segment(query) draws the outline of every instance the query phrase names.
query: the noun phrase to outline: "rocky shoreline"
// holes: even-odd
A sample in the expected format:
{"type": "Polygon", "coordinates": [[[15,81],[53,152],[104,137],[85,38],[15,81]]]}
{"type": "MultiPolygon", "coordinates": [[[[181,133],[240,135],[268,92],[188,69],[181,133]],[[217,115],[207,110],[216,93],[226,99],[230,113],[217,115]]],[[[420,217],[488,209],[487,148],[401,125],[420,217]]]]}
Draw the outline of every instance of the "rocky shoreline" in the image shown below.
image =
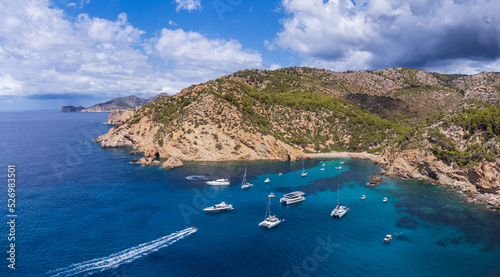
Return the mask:
{"type": "Polygon", "coordinates": [[[365,153],[335,152],[334,153],[310,154],[308,156],[313,158],[322,157],[333,157],[337,158],[341,157],[365,160],[369,160],[383,168],[377,175],[381,175],[426,181],[452,189],[461,193],[469,201],[475,201],[487,203],[489,209],[500,210],[500,159],[492,162],[484,162],[471,168],[460,169],[447,165],[433,156],[429,151],[421,150],[404,150],[406,151],[396,152],[385,151],[380,155],[365,153]]]}

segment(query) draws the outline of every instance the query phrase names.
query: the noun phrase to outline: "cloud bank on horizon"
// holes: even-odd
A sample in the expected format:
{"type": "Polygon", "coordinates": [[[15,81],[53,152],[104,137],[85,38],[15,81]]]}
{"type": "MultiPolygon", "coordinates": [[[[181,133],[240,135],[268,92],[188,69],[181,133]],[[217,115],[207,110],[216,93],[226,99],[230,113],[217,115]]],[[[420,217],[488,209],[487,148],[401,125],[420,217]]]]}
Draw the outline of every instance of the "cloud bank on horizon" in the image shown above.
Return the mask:
{"type": "Polygon", "coordinates": [[[0,109],[6,109],[13,100],[39,101],[51,99],[110,98],[134,94],[138,96],[147,97],[163,92],[174,93],[185,87],[248,68],[275,69],[283,65],[320,67],[337,71],[375,69],[405,66],[441,72],[470,74],[485,71],[500,71],[500,25],[496,3],[492,0],[449,0],[427,1],[377,0],[362,2],[343,0],[284,0],[278,3],[264,4],[257,1],[246,6],[238,1],[217,0],[219,10],[214,9],[216,3],[197,0],[176,0],[170,4],[177,19],[151,26],[154,31],[149,33],[131,22],[127,12],[105,18],[94,16],[89,11],[70,15],[69,9],[76,10],[92,4],[89,0],[64,3],[58,7],[48,0],[26,0],[14,1],[0,0],[0,98],[4,103],[0,109]],[[237,20],[214,23],[214,16],[225,4],[227,11],[237,10],[237,20]],[[251,23],[261,21],[276,28],[266,33],[259,28],[252,28],[251,23]],[[271,16],[264,18],[256,18],[252,16],[256,9],[265,9],[271,16]],[[199,20],[199,25],[177,24],[181,17],[199,20]],[[228,36],[219,34],[232,25],[238,30],[228,36]],[[276,18],[271,15],[278,13],[280,22],[264,22],[276,18]]]}

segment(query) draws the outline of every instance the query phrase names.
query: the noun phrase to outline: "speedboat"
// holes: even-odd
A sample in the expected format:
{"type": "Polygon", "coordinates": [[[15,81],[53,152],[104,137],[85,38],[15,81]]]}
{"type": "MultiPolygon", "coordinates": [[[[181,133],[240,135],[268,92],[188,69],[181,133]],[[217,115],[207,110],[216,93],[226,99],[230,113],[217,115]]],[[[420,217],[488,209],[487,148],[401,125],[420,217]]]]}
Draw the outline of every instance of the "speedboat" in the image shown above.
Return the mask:
{"type": "Polygon", "coordinates": [[[303,177],[307,176],[307,172],[305,171],[304,170],[301,174],[302,178],[303,177]]]}
{"type": "Polygon", "coordinates": [[[226,211],[233,210],[233,206],[231,204],[227,204],[224,202],[220,202],[222,203],[218,204],[208,207],[202,210],[208,212],[226,211]]]}
{"type": "Polygon", "coordinates": [[[324,171],[325,169],[323,166],[320,170],[320,171],[324,171]]]}
{"type": "Polygon", "coordinates": [[[322,164],[322,167],[325,167],[325,164],[322,164]]]}
{"type": "Polygon", "coordinates": [[[303,196],[305,193],[300,191],[296,191],[284,195],[280,200],[280,203],[284,203],[283,202],[288,205],[300,202],[305,200],[305,197],[303,196]]]}
{"type": "Polygon", "coordinates": [[[270,182],[270,179],[268,178],[266,178],[264,182],[266,183],[270,182]]]}
{"type": "Polygon", "coordinates": [[[383,200],[384,203],[388,201],[387,197],[384,197],[383,200]]]}
{"type": "Polygon", "coordinates": [[[268,201],[268,205],[266,210],[265,219],[265,220],[260,223],[259,222],[259,226],[263,226],[268,228],[269,229],[273,227],[274,227],[282,222],[282,220],[278,219],[275,215],[271,215],[271,198],[275,197],[276,196],[272,193],[271,192],[268,196],[269,200],[268,201]]]}
{"type": "Polygon", "coordinates": [[[230,183],[228,179],[218,179],[214,181],[209,181],[205,182],[206,184],[214,186],[223,186],[230,185],[230,183]]]}
{"type": "Polygon", "coordinates": [[[344,161],[343,161],[339,163],[342,164],[340,165],[344,164],[344,161]]]}
{"type": "Polygon", "coordinates": [[[363,195],[361,196],[361,200],[363,200],[367,198],[365,197],[367,196],[363,195]]]}
{"type": "Polygon", "coordinates": [[[340,165],[338,168],[339,170],[343,168],[341,167],[340,165]]]}
{"type": "Polygon", "coordinates": [[[387,243],[392,241],[392,235],[389,234],[388,233],[384,239],[384,242],[388,242],[387,243]]]}

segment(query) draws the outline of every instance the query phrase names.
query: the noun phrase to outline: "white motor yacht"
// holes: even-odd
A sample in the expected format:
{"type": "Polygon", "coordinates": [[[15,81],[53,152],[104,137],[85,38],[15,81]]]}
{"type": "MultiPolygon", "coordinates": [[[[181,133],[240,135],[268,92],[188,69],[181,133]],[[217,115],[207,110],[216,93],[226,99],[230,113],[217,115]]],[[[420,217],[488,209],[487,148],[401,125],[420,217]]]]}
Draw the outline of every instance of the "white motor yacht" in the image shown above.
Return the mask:
{"type": "Polygon", "coordinates": [[[206,184],[214,186],[225,186],[230,185],[230,183],[228,179],[218,179],[214,181],[207,181],[206,184]]]}
{"type": "Polygon", "coordinates": [[[384,203],[388,201],[387,197],[384,197],[383,200],[384,203]]]}
{"type": "Polygon", "coordinates": [[[268,178],[266,178],[264,182],[266,183],[270,182],[270,179],[268,178]]]}
{"type": "Polygon", "coordinates": [[[266,210],[265,219],[265,220],[260,223],[259,222],[259,226],[267,227],[269,229],[273,227],[274,227],[282,222],[282,220],[278,219],[276,216],[272,215],[271,214],[271,200],[274,196],[275,197],[273,193],[270,193],[268,196],[269,200],[268,201],[268,205],[266,210]]]}
{"type": "Polygon", "coordinates": [[[391,242],[392,240],[392,235],[389,234],[388,233],[384,239],[384,242],[391,242]]]}
{"type": "Polygon", "coordinates": [[[303,196],[305,193],[300,191],[296,191],[284,195],[280,200],[281,203],[284,203],[283,202],[288,205],[300,202],[305,200],[305,197],[303,196]]]}
{"type": "Polygon", "coordinates": [[[367,198],[365,197],[367,196],[363,195],[361,196],[361,200],[363,200],[367,198]]]}
{"type": "Polygon", "coordinates": [[[218,204],[208,207],[202,210],[208,212],[226,211],[233,210],[233,206],[231,204],[227,204],[224,202],[220,202],[222,203],[218,204]]]}
{"type": "Polygon", "coordinates": [[[324,171],[325,169],[323,166],[320,170],[320,171],[324,171]]]}

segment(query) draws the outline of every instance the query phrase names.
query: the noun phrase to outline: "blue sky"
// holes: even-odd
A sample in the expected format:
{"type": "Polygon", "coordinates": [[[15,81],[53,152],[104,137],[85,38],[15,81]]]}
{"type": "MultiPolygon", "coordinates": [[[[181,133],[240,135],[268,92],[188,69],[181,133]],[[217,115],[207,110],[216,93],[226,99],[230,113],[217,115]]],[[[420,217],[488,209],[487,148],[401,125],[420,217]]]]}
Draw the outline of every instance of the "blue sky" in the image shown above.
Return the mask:
{"type": "Polygon", "coordinates": [[[334,71],[377,69],[406,66],[444,73],[474,74],[483,71],[500,71],[500,27],[498,5],[495,0],[421,0],[417,1],[389,0],[356,1],[346,0],[292,0],[270,1],[234,0],[173,0],[169,1],[95,0],[0,0],[0,110],[47,109],[58,109],[63,105],[82,105],[86,107],[119,96],[135,95],[146,98],[162,92],[173,94],[190,85],[200,83],[247,68],[274,69],[291,66],[306,66],[330,69],[334,71]]]}

